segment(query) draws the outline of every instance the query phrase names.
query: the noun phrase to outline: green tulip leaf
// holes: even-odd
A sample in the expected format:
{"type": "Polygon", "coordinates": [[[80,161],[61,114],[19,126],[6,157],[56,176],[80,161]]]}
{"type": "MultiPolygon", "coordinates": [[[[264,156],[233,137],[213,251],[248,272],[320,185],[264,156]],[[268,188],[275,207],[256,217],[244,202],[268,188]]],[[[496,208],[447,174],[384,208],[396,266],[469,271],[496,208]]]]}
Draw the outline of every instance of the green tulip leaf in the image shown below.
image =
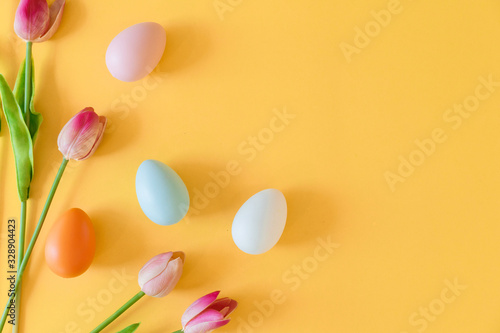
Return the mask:
{"type": "MultiPolygon", "coordinates": [[[[34,110],[34,102],[33,104],[35,87],[34,80],[35,75],[34,70],[34,65],[32,60],[31,81],[31,91],[29,99],[30,100],[29,117],[30,121],[28,126],[33,143],[34,144],[36,140],[37,134],[43,119],[42,115],[34,110]]],[[[21,64],[13,91],[17,102],[23,114],[24,121],[27,125],[27,119],[28,115],[24,112],[25,94],[25,81],[26,65],[25,67],[26,59],[21,64]]]]}
{"type": "Polygon", "coordinates": [[[29,189],[33,173],[33,145],[31,136],[24,120],[23,114],[19,105],[13,93],[7,83],[3,75],[0,74],[0,95],[7,124],[9,129],[11,141],[14,153],[19,197],[21,201],[26,201],[29,196],[29,189]]]}
{"type": "Polygon", "coordinates": [[[122,330],[116,333],[131,333],[136,331],[140,324],[141,323],[136,323],[134,324],[133,324],[122,330]]]}

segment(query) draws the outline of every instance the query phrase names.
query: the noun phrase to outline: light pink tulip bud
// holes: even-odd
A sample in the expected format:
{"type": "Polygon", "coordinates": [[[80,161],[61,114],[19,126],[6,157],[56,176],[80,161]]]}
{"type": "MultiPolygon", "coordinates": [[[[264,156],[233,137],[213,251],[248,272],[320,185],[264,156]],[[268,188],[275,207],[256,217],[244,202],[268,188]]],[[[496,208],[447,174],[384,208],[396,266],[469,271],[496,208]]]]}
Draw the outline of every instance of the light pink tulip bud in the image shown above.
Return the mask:
{"type": "Polygon", "coordinates": [[[94,153],[101,141],[107,121],[106,117],[97,115],[91,107],[87,107],[74,116],[68,121],[59,134],[57,143],[59,149],[64,156],[65,159],[83,160],[88,158],[94,153]]]}
{"type": "Polygon", "coordinates": [[[65,0],[55,0],[49,9],[49,7],[46,0],[21,0],[16,12],[14,24],[14,29],[17,35],[26,41],[37,42],[42,42],[48,40],[57,30],[60,24],[65,4],[65,0]]]}
{"type": "Polygon", "coordinates": [[[169,252],[160,254],[154,257],[145,264],[139,272],[138,281],[142,291],[149,296],[158,297],[163,297],[170,293],[174,288],[178,282],[182,274],[185,257],[183,252],[177,251],[179,252],[169,252]]]}
{"type": "Polygon", "coordinates": [[[234,299],[227,298],[216,299],[221,291],[216,291],[202,297],[189,306],[183,315],[181,320],[184,333],[206,333],[225,325],[231,320],[227,317],[237,308],[237,303],[234,299]]]}

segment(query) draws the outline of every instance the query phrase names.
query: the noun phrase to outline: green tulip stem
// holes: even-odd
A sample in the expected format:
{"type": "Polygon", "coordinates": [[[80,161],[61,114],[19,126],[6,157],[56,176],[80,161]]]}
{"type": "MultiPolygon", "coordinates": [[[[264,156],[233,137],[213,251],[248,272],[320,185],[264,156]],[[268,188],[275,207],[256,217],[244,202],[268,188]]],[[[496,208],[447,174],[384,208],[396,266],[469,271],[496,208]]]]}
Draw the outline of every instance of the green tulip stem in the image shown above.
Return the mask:
{"type": "Polygon", "coordinates": [[[26,75],[25,79],[24,108],[25,122],[28,129],[30,128],[30,116],[31,90],[31,86],[32,64],[32,42],[28,41],[26,44],[26,50],[25,73],[26,75]]]}
{"type": "Polygon", "coordinates": [[[184,331],[182,329],[174,332],[172,333],[181,333],[184,331]]]}
{"type": "MultiPolygon", "coordinates": [[[[31,92],[32,48],[32,42],[28,41],[26,44],[25,78],[24,111],[26,125],[29,130],[30,124],[30,106],[31,92]]],[[[17,262],[18,264],[17,269],[19,273],[24,254],[25,241],[26,221],[27,201],[21,201],[21,210],[19,227],[18,250],[17,262]]],[[[12,333],[17,333],[19,325],[20,319],[21,284],[15,296],[15,324],[12,328],[12,333]]]]}
{"type": "Polygon", "coordinates": [[[112,322],[116,319],[134,304],[145,295],[145,293],[141,291],[140,291],[114,313],[104,321],[101,324],[91,331],[91,333],[96,333],[100,332],[112,322]]]}
{"type": "MultiPolygon", "coordinates": [[[[19,269],[18,269],[16,282],[15,284],[14,295],[10,296],[0,320],[0,332],[2,332],[8,315],[9,310],[9,306],[12,300],[18,292],[21,284],[23,274],[25,270],[36,242],[41,230],[55,193],[59,184],[60,180],[69,161],[64,157],[53,183],[43,209],[39,220],[33,235],[27,248],[19,269]]],[[[17,322],[18,318],[15,319],[17,322]]]]}
{"type": "MultiPolygon", "coordinates": [[[[25,246],[26,221],[27,201],[21,201],[21,209],[19,227],[18,243],[17,270],[19,273],[21,265],[23,259],[25,246]]],[[[18,291],[15,295],[15,325],[12,326],[12,332],[17,333],[19,329],[20,308],[21,294],[21,286],[20,284],[18,291]]]]}

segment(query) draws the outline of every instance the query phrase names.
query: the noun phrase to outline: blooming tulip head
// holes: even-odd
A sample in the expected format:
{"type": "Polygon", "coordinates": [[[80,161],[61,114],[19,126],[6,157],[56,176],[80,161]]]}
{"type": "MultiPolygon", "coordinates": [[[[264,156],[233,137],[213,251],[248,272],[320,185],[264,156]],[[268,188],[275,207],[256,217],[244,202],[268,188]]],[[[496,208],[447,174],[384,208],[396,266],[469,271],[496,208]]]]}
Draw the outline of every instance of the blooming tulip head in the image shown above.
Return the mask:
{"type": "Polygon", "coordinates": [[[184,333],[206,333],[225,325],[231,320],[227,317],[237,308],[237,303],[234,299],[227,298],[216,299],[221,291],[216,291],[202,297],[189,306],[183,315],[181,320],[184,333]]]}
{"type": "Polygon", "coordinates": [[[174,288],[181,277],[185,258],[185,254],[179,251],[177,252],[169,252],[160,254],[154,257],[143,266],[139,273],[138,281],[142,291],[149,296],[158,297],[163,297],[170,293],[174,288]]]}
{"type": "Polygon", "coordinates": [[[16,12],[14,27],[15,32],[18,36],[26,41],[35,42],[42,42],[47,40],[52,37],[57,30],[60,24],[65,4],[65,0],[55,0],[53,4],[49,7],[46,0],[21,0],[16,12]]]}
{"type": "Polygon", "coordinates": [[[88,158],[94,153],[101,141],[107,121],[106,117],[97,115],[91,107],[87,107],[71,118],[61,131],[58,137],[58,147],[64,156],[65,159],[83,160],[88,158]]]}

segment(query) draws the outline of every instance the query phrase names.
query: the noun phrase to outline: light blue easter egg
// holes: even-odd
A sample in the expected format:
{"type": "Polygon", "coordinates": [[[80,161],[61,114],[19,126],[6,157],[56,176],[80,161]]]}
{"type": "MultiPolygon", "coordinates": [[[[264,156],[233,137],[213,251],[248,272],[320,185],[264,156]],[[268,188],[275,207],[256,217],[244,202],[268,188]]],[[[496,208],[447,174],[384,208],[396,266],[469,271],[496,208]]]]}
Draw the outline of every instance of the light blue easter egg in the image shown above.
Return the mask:
{"type": "Polygon", "coordinates": [[[190,201],[188,191],[184,183],[177,173],[170,167],[159,161],[150,159],[142,162],[137,171],[136,178],[136,193],[141,208],[148,218],[159,225],[171,225],[180,221],[188,212],[190,201]]]}

